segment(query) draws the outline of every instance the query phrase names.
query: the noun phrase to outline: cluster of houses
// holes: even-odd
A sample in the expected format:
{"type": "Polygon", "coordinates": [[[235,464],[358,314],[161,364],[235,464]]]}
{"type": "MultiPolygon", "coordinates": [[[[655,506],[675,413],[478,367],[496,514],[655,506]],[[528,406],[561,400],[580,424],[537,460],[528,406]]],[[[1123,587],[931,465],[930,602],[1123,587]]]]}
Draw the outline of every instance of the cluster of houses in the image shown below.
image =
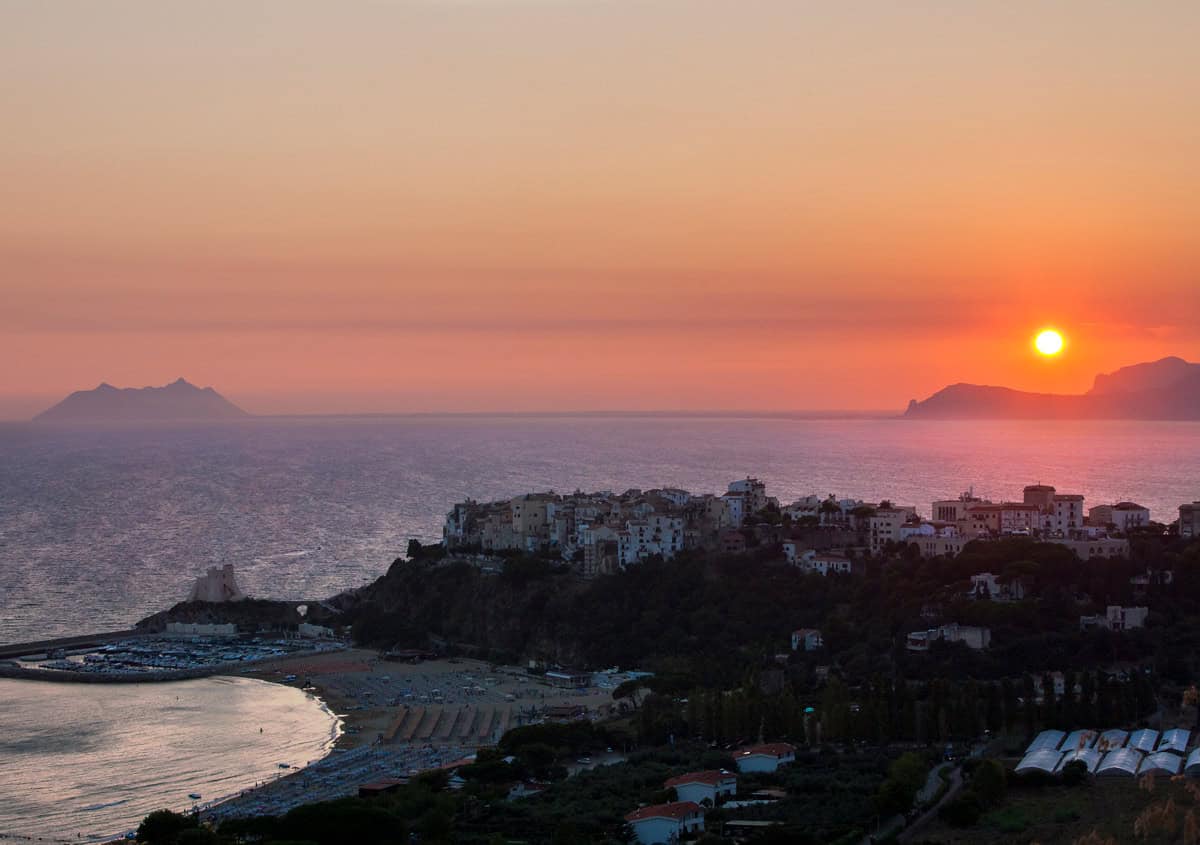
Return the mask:
{"type": "MultiPolygon", "coordinates": [[[[1044,483],[1025,486],[1021,502],[993,502],[968,491],[955,498],[933,501],[929,518],[919,515],[915,506],[811,494],[786,505],[767,495],[765,483],[753,477],[732,481],[724,494],[694,494],[680,488],[565,494],[531,493],[504,500],[483,503],[470,500],[456,504],[444,520],[443,541],[450,552],[490,554],[508,551],[557,556],[573,564],[581,576],[595,578],[658,556],[668,560],[687,548],[738,554],[754,543],[781,544],[787,561],[805,571],[821,574],[855,574],[862,555],[879,553],[896,544],[913,546],[922,557],[955,556],[971,541],[1009,536],[1029,536],[1068,547],[1082,559],[1127,557],[1130,531],[1150,525],[1150,510],[1131,501],[1097,505],[1085,510],[1084,495],[1060,492],[1044,483]],[[822,549],[813,548],[813,528],[820,530],[822,549]],[[829,537],[837,538],[841,545],[829,546],[829,537]]],[[[1180,506],[1179,533],[1186,537],[1200,536],[1200,502],[1180,506]]]]}
{"type": "Polygon", "coordinates": [[[442,539],[449,550],[476,549],[483,552],[518,551],[536,554],[556,554],[577,564],[584,578],[606,574],[658,555],[668,560],[686,548],[744,552],[747,538],[739,531],[770,506],[778,508],[778,502],[767,497],[765,485],[757,479],[749,478],[732,482],[724,495],[696,494],[677,488],[663,488],[645,491],[633,489],[617,494],[609,492],[558,494],[551,492],[526,494],[507,500],[485,503],[470,500],[455,505],[446,517],[442,539]]]}
{"type": "MultiPolygon", "coordinates": [[[[728,800],[735,797],[738,789],[738,773],[769,773],[795,762],[795,747],[787,743],[767,743],[740,749],[734,755],[737,773],[723,770],[697,771],[670,778],[663,785],[665,789],[675,791],[675,800],[665,803],[641,807],[626,815],[625,819],[637,842],[647,845],[677,842],[686,835],[703,832],[706,812],[722,803],[727,809],[744,803],[728,800]]],[[[746,804],[759,803],[779,796],[755,794],[746,804]]]]}

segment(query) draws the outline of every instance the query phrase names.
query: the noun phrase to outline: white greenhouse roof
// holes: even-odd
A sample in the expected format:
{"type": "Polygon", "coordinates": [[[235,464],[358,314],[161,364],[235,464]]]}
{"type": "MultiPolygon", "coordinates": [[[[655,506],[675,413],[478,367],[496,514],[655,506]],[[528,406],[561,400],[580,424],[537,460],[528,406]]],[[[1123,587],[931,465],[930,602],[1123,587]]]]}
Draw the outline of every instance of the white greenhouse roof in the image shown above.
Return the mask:
{"type": "Polygon", "coordinates": [[[1055,772],[1061,773],[1067,764],[1077,760],[1083,763],[1090,774],[1095,772],[1104,755],[1100,752],[1093,749],[1083,749],[1070,751],[1064,754],[1055,772]]]}
{"type": "Polygon", "coordinates": [[[1157,751],[1171,751],[1180,754],[1185,753],[1190,740],[1190,731],[1186,729],[1175,728],[1163,732],[1157,751]]]}
{"type": "Polygon", "coordinates": [[[1044,730],[1031,742],[1026,751],[1027,756],[1032,753],[1041,750],[1054,750],[1058,749],[1066,735],[1062,731],[1052,730],[1044,730]]]}
{"type": "Polygon", "coordinates": [[[1128,739],[1128,732],[1118,729],[1105,730],[1098,739],[1095,747],[1099,750],[1104,751],[1108,751],[1123,747],[1128,739]]]}
{"type": "Polygon", "coordinates": [[[1027,771],[1036,770],[1048,773],[1054,772],[1060,761],[1062,754],[1055,750],[1044,748],[1028,752],[1015,768],[1016,773],[1022,773],[1027,771]]]}
{"type": "Polygon", "coordinates": [[[1159,737],[1158,731],[1150,729],[1143,729],[1133,732],[1130,736],[1128,746],[1144,753],[1150,753],[1154,751],[1157,745],[1159,737]]]}
{"type": "Polygon", "coordinates": [[[1061,746],[1061,750],[1068,753],[1077,750],[1091,748],[1095,743],[1099,735],[1096,731],[1090,730],[1076,730],[1069,733],[1061,746]]]}
{"type": "Polygon", "coordinates": [[[1200,746],[1191,752],[1186,759],[1186,764],[1185,769],[1190,774],[1200,773],[1200,746]]]}
{"type": "Polygon", "coordinates": [[[1095,772],[1099,775],[1122,775],[1135,776],[1142,762],[1144,754],[1131,748],[1119,748],[1106,754],[1095,772]]]}
{"type": "Polygon", "coordinates": [[[1182,766],[1182,758],[1169,752],[1160,752],[1147,756],[1138,769],[1138,775],[1153,771],[1174,775],[1178,774],[1182,766]]]}

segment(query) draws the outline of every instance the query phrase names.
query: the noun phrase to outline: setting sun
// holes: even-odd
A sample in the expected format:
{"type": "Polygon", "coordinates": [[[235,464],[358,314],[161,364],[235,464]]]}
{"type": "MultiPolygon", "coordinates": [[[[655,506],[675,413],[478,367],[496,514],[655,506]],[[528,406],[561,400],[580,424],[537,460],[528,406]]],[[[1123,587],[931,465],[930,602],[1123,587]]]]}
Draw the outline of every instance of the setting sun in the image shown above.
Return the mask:
{"type": "Polygon", "coordinates": [[[1048,329],[1043,331],[1038,334],[1035,340],[1035,347],[1040,354],[1047,356],[1052,356],[1061,352],[1064,345],[1064,341],[1062,335],[1057,331],[1048,329]]]}

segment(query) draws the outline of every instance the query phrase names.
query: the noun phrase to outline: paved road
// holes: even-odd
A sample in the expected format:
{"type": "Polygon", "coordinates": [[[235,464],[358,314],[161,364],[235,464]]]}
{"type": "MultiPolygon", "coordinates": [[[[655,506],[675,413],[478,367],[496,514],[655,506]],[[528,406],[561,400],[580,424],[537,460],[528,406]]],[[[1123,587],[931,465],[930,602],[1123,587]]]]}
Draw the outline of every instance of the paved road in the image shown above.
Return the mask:
{"type": "MultiPolygon", "coordinates": [[[[956,797],[963,784],[961,767],[955,765],[951,770],[949,776],[949,787],[942,799],[916,819],[897,837],[898,842],[904,843],[911,841],[912,836],[923,826],[935,817],[942,806],[956,797]]],[[[936,768],[930,777],[936,777],[938,771],[936,768]]],[[[928,797],[931,798],[936,793],[936,787],[928,797]]],[[[926,785],[928,789],[928,780],[926,785]]]]}
{"type": "MultiPolygon", "coordinates": [[[[951,788],[954,789],[954,779],[959,770],[950,763],[944,763],[933,768],[928,775],[925,783],[918,792],[914,802],[914,806],[920,806],[932,800],[941,786],[940,772],[949,767],[954,767],[951,777],[951,788]]],[[[904,829],[906,820],[904,815],[896,815],[881,822],[878,828],[872,833],[863,838],[860,845],[870,845],[904,829]]],[[[925,822],[925,815],[914,822],[914,826],[925,822]]],[[[932,809],[933,813],[940,807],[942,802],[932,809]]],[[[903,840],[903,834],[899,837],[903,840]]]]}

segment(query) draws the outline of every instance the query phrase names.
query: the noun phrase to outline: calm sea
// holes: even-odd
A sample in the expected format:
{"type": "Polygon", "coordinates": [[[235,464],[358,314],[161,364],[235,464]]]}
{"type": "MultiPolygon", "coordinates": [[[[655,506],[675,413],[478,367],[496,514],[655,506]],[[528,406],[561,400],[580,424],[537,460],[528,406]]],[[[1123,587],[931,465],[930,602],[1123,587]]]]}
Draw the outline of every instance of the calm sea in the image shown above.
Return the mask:
{"type": "MultiPolygon", "coordinates": [[[[378,577],[412,538],[437,539],[445,511],[457,500],[498,498],[532,490],[613,489],[669,485],[720,492],[731,479],[757,474],[780,499],[827,492],[915,504],[927,513],[931,501],[968,489],[995,499],[1018,497],[1027,482],[1051,483],[1097,502],[1137,499],[1168,522],[1181,502],[1200,499],[1200,423],[982,423],[754,418],[609,417],[450,417],[430,418],[257,420],[224,426],[71,431],[0,425],[0,643],[120,628],[185,597],[192,578],[210,565],[234,563],[243,588],[251,595],[318,599],[378,577]]],[[[276,770],[277,762],[299,763],[319,757],[331,733],[330,716],[296,690],[242,680],[209,679],[170,685],[115,687],[0,681],[0,834],[65,835],[120,832],[156,806],[182,807],[190,791],[209,797],[235,792],[276,770]]]]}
{"type": "Polygon", "coordinates": [[[1200,424],[1127,422],[921,422],[885,419],[832,420],[656,417],[448,417],[365,419],[267,419],[223,426],[82,431],[47,430],[26,425],[0,426],[0,643],[122,628],[185,597],[191,580],[208,566],[233,562],[243,589],[252,595],[319,599],[378,577],[412,537],[435,540],[450,504],[468,497],[485,499],[534,490],[613,489],[675,485],[695,491],[722,491],[731,479],[756,474],[783,500],[815,492],[916,504],[926,514],[933,499],[957,495],[969,487],[990,498],[1019,498],[1024,484],[1040,481],[1085,494],[1091,504],[1131,498],[1149,506],[1155,519],[1171,521],[1181,503],[1200,499],[1200,424]]]}
{"type": "Polygon", "coordinates": [[[278,762],[301,766],[325,756],[337,735],[337,721],[316,699],[295,688],[249,679],[211,678],[173,683],[99,686],[80,684],[0,680],[0,838],[41,837],[70,841],[118,835],[132,828],[149,812],[164,807],[181,811],[191,806],[190,793],[199,793],[204,801],[230,796],[281,773],[278,762]]]}

